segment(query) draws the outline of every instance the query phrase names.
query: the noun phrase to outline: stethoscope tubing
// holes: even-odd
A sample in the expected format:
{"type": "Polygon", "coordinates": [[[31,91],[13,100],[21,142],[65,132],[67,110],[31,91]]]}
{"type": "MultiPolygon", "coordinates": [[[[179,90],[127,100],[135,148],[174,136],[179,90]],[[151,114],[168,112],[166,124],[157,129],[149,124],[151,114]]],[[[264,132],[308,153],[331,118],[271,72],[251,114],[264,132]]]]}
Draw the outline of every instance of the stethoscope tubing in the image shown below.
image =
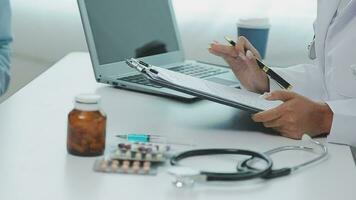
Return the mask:
{"type": "MultiPolygon", "coordinates": [[[[269,173],[265,174],[265,175],[261,177],[265,179],[270,179],[284,176],[288,175],[293,172],[302,168],[318,162],[325,158],[328,154],[328,150],[326,146],[315,140],[309,140],[314,144],[319,146],[322,150],[322,154],[319,156],[315,158],[301,164],[297,165],[293,167],[288,167],[277,169],[271,169],[269,173]]],[[[266,152],[263,152],[268,156],[270,156],[277,153],[285,151],[290,151],[292,150],[297,151],[297,150],[310,152],[315,150],[313,148],[304,146],[284,146],[273,149],[272,149],[266,152]]],[[[250,163],[249,162],[254,160],[255,159],[251,157],[239,163],[237,167],[238,172],[239,171],[243,171],[247,169],[250,170],[255,170],[257,169],[248,164],[250,163]]]]}
{"type": "Polygon", "coordinates": [[[184,152],[172,157],[170,161],[171,165],[175,166],[179,165],[179,161],[180,161],[186,158],[193,157],[208,155],[223,155],[221,154],[229,155],[227,154],[251,156],[251,158],[258,158],[262,160],[266,163],[266,166],[262,169],[255,170],[239,171],[228,173],[215,172],[201,171],[200,174],[206,176],[206,181],[235,181],[253,179],[253,178],[262,177],[270,172],[272,168],[273,162],[268,156],[263,153],[248,150],[240,149],[199,149],[195,150],[192,150],[184,152]]]}
{"type": "Polygon", "coordinates": [[[180,153],[172,157],[170,161],[171,165],[175,166],[179,165],[179,161],[180,161],[186,158],[193,157],[209,155],[219,155],[226,154],[241,155],[250,156],[250,158],[246,159],[238,164],[236,172],[228,173],[220,172],[216,172],[200,171],[200,175],[206,176],[206,181],[239,181],[257,178],[270,179],[284,176],[288,175],[297,170],[304,167],[322,160],[327,157],[328,153],[327,147],[321,143],[317,141],[310,139],[312,143],[318,146],[322,149],[321,155],[315,158],[301,164],[297,165],[293,167],[288,167],[277,169],[272,169],[273,162],[270,156],[279,152],[285,151],[296,150],[308,151],[309,152],[314,151],[314,148],[309,147],[305,146],[284,146],[269,150],[269,151],[262,153],[257,152],[249,150],[239,149],[203,149],[191,150],[180,153]],[[252,167],[249,163],[256,159],[260,159],[266,164],[264,168],[260,169],[252,167]]]}

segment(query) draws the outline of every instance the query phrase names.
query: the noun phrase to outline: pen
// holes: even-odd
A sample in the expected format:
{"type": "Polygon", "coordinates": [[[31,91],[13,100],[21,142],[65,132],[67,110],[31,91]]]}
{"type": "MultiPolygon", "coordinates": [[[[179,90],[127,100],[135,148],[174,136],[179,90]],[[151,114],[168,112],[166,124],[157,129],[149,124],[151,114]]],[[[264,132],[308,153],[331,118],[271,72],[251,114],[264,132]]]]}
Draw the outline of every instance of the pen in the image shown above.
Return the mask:
{"type": "MultiPolygon", "coordinates": [[[[275,72],[266,65],[260,60],[257,57],[256,59],[257,63],[260,69],[262,70],[279,84],[279,85],[285,89],[290,90],[292,89],[292,85],[285,80],[275,72]]],[[[236,42],[235,42],[231,39],[226,36],[225,35],[225,40],[231,44],[232,46],[236,46],[236,42]]]]}

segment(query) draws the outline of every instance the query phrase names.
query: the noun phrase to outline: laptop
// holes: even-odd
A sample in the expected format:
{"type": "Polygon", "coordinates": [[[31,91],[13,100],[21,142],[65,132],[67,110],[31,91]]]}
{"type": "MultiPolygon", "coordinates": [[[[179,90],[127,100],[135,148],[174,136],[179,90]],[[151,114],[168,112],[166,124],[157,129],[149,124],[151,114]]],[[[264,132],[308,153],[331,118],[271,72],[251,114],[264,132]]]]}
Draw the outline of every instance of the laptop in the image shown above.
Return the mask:
{"type": "Polygon", "coordinates": [[[184,53],[175,17],[171,0],[78,0],[78,4],[80,12],[96,80],[98,82],[112,85],[121,88],[178,98],[189,99],[194,99],[196,97],[166,88],[150,83],[145,77],[126,65],[125,60],[129,58],[137,58],[148,63],[182,73],[233,87],[239,87],[239,83],[235,77],[232,71],[228,68],[185,59],[184,53]]]}

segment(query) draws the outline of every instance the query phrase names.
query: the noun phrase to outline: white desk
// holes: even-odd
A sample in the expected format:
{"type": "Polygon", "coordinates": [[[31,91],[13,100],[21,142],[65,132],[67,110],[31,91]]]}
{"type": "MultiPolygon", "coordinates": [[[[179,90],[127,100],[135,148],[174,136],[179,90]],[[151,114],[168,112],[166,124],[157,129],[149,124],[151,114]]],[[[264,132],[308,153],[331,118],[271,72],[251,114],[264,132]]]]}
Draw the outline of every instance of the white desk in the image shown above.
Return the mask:
{"type": "MultiPolygon", "coordinates": [[[[300,143],[293,140],[260,132],[262,128],[252,123],[249,118],[249,114],[232,108],[205,101],[187,104],[165,98],[116,89],[95,83],[88,54],[84,53],[75,53],[69,55],[9,99],[0,106],[0,200],[22,199],[35,200],[45,199],[50,200],[133,199],[153,199],[157,200],[178,199],[283,199],[355,199],[356,170],[348,147],[329,144],[330,156],[327,161],[299,172],[290,176],[269,181],[253,181],[225,184],[196,185],[192,190],[176,190],[170,183],[171,177],[165,173],[165,167],[161,168],[157,176],[110,175],[92,172],[94,158],[81,158],[68,155],[66,151],[66,133],[67,113],[72,109],[73,99],[76,94],[86,92],[97,92],[103,96],[103,108],[108,115],[108,142],[113,142],[113,135],[120,132],[148,132],[176,137],[183,137],[201,147],[236,147],[264,151],[277,146],[300,143]]],[[[299,161],[309,155],[300,152],[291,156],[279,156],[276,164],[299,161]]],[[[209,163],[211,167],[224,167],[226,160],[222,159],[220,163],[209,163]]]]}

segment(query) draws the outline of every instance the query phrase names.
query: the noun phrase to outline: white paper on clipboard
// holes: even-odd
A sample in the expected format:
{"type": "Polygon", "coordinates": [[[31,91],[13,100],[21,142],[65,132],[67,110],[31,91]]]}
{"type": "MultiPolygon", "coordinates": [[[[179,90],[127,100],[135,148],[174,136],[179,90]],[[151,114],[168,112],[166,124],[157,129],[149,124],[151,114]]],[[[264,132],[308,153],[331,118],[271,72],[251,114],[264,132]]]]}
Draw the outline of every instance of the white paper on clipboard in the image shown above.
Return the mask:
{"type": "Polygon", "coordinates": [[[194,93],[201,93],[212,96],[227,102],[235,102],[242,105],[244,107],[248,107],[253,108],[254,111],[258,110],[262,111],[271,109],[276,107],[282,103],[282,101],[269,101],[262,98],[260,94],[254,93],[243,89],[239,89],[227,86],[206,80],[201,79],[166,69],[158,67],[151,67],[157,71],[158,71],[158,75],[155,75],[156,78],[163,80],[173,85],[179,86],[187,90],[191,90],[196,92],[194,93]]]}

